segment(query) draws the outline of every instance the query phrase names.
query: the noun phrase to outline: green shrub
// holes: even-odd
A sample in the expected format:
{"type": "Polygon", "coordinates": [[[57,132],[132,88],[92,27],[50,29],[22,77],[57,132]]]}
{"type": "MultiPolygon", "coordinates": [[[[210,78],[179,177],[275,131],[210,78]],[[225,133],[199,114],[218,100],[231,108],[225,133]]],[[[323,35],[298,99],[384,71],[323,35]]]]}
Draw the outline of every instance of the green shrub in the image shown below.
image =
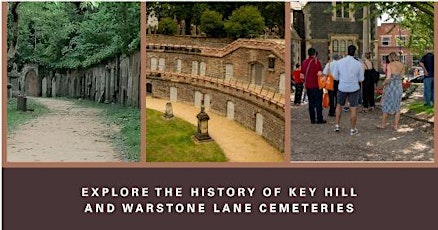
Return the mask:
{"type": "Polygon", "coordinates": [[[243,6],[238,9],[234,11],[227,21],[224,23],[225,29],[228,35],[234,38],[246,38],[255,37],[263,33],[263,30],[265,26],[264,19],[261,14],[256,7],[252,6],[243,6]]]}
{"type": "Polygon", "coordinates": [[[166,35],[175,35],[177,31],[177,24],[175,21],[168,17],[167,17],[160,19],[158,26],[158,33],[166,35]]]}
{"type": "Polygon", "coordinates": [[[207,36],[216,37],[221,37],[225,35],[223,17],[220,13],[212,10],[207,10],[202,13],[201,18],[201,31],[205,32],[207,36]]]}

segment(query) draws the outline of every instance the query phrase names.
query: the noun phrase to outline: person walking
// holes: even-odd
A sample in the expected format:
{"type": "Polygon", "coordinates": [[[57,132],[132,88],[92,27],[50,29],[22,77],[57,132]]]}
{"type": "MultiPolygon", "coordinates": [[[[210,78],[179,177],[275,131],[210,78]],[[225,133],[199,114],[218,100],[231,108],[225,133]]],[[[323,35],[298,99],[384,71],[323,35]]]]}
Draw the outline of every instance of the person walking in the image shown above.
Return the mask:
{"type": "Polygon", "coordinates": [[[305,80],[301,78],[301,71],[300,64],[296,64],[296,68],[293,72],[293,79],[295,87],[294,101],[294,105],[300,105],[301,103],[302,96],[304,85],[303,86],[304,81],[305,80]]]}
{"type": "Polygon", "coordinates": [[[316,55],[316,50],[313,48],[308,48],[308,58],[302,62],[301,69],[301,74],[303,74],[304,81],[304,85],[306,89],[308,100],[308,105],[310,120],[312,124],[322,124],[327,122],[323,119],[322,110],[322,99],[323,93],[322,89],[319,89],[318,82],[318,78],[322,73],[322,66],[316,55]]]}
{"type": "Polygon", "coordinates": [[[350,118],[351,124],[350,135],[355,135],[359,133],[359,132],[356,126],[357,120],[357,106],[359,102],[360,90],[360,84],[364,79],[364,72],[361,62],[354,57],[357,48],[353,45],[349,45],[348,48],[348,56],[338,61],[335,68],[333,72],[334,79],[339,81],[338,92],[337,97],[336,116],[336,120],[335,131],[338,132],[340,131],[340,121],[342,112],[342,108],[345,104],[346,100],[348,99],[350,106],[350,118]]]}
{"type": "Polygon", "coordinates": [[[382,108],[383,115],[382,116],[381,123],[376,127],[380,129],[384,129],[386,125],[386,120],[389,114],[395,114],[394,123],[394,130],[398,131],[398,125],[400,118],[401,103],[403,90],[402,85],[402,76],[404,73],[404,64],[399,61],[399,56],[395,52],[391,52],[388,57],[390,62],[387,66],[387,70],[386,77],[383,83],[384,88],[382,97],[384,101],[382,108]]]}
{"type": "MultiPolygon", "coordinates": [[[[329,100],[329,104],[330,104],[328,116],[335,117],[336,103],[338,87],[339,81],[335,80],[334,81],[333,90],[328,90],[329,100]]],[[[330,59],[329,57],[329,61],[324,68],[323,73],[326,76],[328,76],[328,74],[332,74],[333,76],[332,72],[334,69],[339,59],[339,55],[337,54],[333,54],[332,56],[332,60],[330,63],[330,59]]]]}
{"type": "Polygon", "coordinates": [[[424,106],[431,106],[431,103],[434,103],[434,56],[431,51],[432,50],[427,50],[426,56],[425,54],[420,61],[420,66],[423,68],[424,72],[424,77],[423,81],[424,89],[424,102],[425,100],[424,106]]]}
{"type": "Polygon", "coordinates": [[[367,112],[374,109],[375,107],[374,91],[375,89],[374,77],[376,70],[375,72],[371,58],[371,53],[366,51],[365,56],[365,57],[363,61],[364,75],[364,80],[362,84],[362,93],[363,103],[363,112],[367,112]]]}

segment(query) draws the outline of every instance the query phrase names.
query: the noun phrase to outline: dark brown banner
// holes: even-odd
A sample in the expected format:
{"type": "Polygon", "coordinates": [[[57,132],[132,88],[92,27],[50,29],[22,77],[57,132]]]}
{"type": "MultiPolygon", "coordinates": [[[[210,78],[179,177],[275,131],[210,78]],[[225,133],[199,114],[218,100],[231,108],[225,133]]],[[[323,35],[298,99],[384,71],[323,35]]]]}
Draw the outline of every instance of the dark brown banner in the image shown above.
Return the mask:
{"type": "Polygon", "coordinates": [[[318,229],[433,229],[436,224],[436,216],[438,204],[438,169],[150,169],[30,169],[8,168],[3,170],[3,230],[26,229],[149,229],[153,228],[162,229],[262,229],[283,228],[318,229]]]}

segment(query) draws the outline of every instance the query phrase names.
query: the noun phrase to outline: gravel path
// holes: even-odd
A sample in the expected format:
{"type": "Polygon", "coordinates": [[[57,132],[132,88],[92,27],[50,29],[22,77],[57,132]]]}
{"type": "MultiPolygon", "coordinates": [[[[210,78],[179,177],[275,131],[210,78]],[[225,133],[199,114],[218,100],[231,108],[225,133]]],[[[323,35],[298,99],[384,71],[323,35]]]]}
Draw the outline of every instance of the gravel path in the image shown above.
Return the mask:
{"type": "Polygon", "coordinates": [[[51,112],[32,120],[21,126],[14,132],[8,135],[7,146],[7,162],[117,162],[122,160],[119,154],[111,143],[109,138],[115,127],[110,127],[104,124],[99,118],[99,109],[81,107],[70,101],[48,98],[33,98],[27,97],[31,100],[35,100],[47,106],[51,112]]]}
{"type": "MultiPolygon", "coordinates": [[[[381,115],[381,110],[377,109],[371,112],[365,113],[358,113],[358,123],[357,127],[360,133],[354,137],[349,135],[350,128],[349,113],[343,112],[341,120],[341,131],[338,133],[334,133],[335,117],[327,117],[328,109],[324,109],[324,119],[328,120],[327,124],[311,124],[308,115],[308,106],[307,104],[298,106],[291,106],[291,160],[294,161],[433,161],[434,153],[433,147],[434,139],[433,123],[410,118],[402,115],[400,122],[400,129],[396,133],[392,128],[393,116],[389,117],[386,129],[382,130],[375,128],[380,121],[381,115]]],[[[421,91],[417,91],[412,97],[416,100],[422,100],[421,91]]]]}
{"type": "MultiPolygon", "coordinates": [[[[226,118],[207,111],[210,117],[209,123],[208,123],[210,135],[221,148],[230,162],[284,162],[284,158],[280,152],[266,142],[261,136],[237,123],[226,118]]],[[[175,116],[187,121],[197,126],[197,120],[196,116],[200,110],[192,105],[181,102],[172,102],[173,111],[175,116]]],[[[164,112],[165,106],[167,100],[147,97],[146,102],[146,108],[153,109],[159,111],[164,112]]]]}

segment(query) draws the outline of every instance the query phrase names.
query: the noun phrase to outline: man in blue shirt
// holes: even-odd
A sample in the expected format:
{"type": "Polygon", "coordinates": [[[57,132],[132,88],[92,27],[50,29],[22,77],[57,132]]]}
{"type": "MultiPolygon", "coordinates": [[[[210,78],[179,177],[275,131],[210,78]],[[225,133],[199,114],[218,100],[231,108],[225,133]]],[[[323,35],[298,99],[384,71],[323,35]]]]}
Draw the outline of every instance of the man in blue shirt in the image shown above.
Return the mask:
{"type": "Polygon", "coordinates": [[[348,56],[338,61],[333,72],[334,79],[339,81],[337,98],[336,115],[336,120],[335,131],[338,132],[340,131],[340,121],[342,112],[342,108],[345,104],[346,100],[348,100],[350,104],[351,118],[351,126],[350,135],[355,135],[359,133],[356,127],[357,117],[357,105],[359,104],[360,90],[360,84],[364,79],[364,71],[361,62],[354,57],[356,48],[353,44],[348,47],[348,56]]]}
{"type": "Polygon", "coordinates": [[[427,50],[427,54],[423,56],[421,60],[420,61],[420,66],[423,68],[424,72],[424,77],[423,81],[424,89],[424,98],[425,102],[424,106],[430,106],[432,102],[433,104],[434,102],[434,56],[430,50],[427,50]]]}

